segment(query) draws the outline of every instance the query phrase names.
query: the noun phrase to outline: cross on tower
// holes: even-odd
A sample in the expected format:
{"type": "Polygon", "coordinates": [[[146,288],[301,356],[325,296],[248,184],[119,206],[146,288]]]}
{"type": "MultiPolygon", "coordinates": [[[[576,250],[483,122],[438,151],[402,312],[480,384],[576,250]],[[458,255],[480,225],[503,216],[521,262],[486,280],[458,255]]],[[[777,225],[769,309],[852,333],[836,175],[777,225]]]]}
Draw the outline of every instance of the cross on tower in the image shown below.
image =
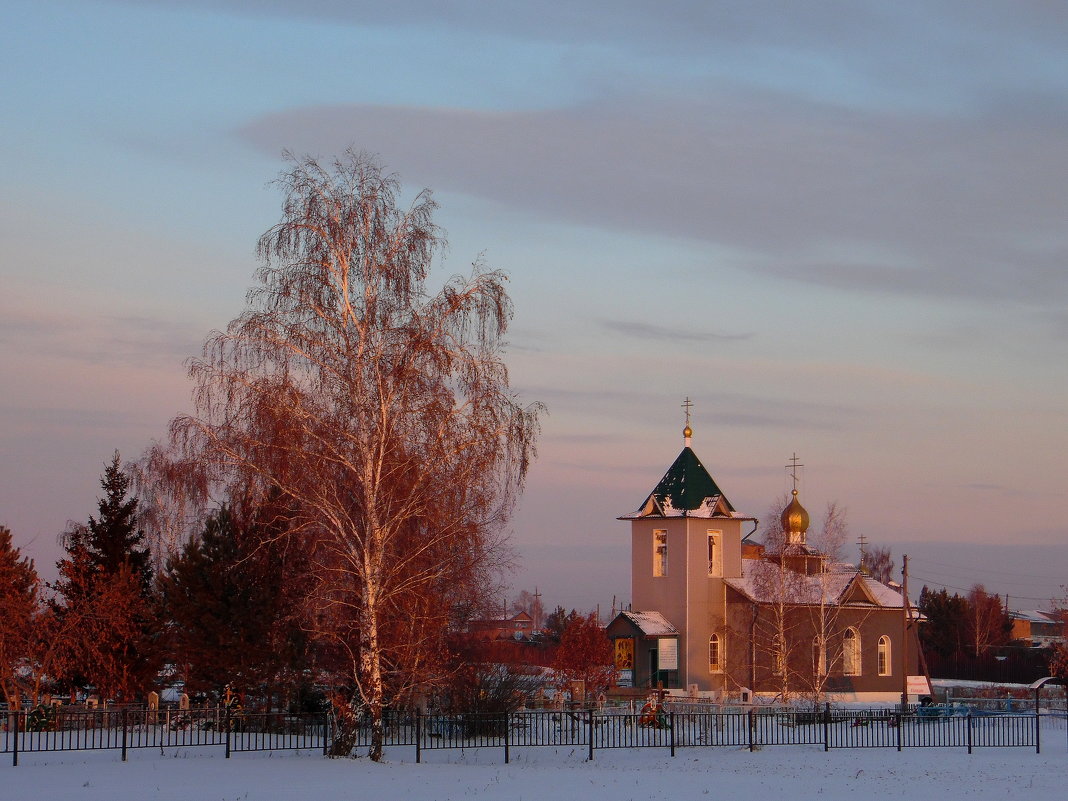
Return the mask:
{"type": "Polygon", "coordinates": [[[799,456],[798,458],[795,452],[790,458],[791,463],[785,467],[790,470],[790,475],[793,481],[793,488],[796,492],[798,486],[799,478],[797,474],[797,468],[805,466],[799,462],[799,456]]]}
{"type": "Polygon", "coordinates": [[[685,409],[685,418],[686,426],[689,427],[691,422],[691,409],[694,404],[687,396],[684,402],[681,406],[685,409]]]}

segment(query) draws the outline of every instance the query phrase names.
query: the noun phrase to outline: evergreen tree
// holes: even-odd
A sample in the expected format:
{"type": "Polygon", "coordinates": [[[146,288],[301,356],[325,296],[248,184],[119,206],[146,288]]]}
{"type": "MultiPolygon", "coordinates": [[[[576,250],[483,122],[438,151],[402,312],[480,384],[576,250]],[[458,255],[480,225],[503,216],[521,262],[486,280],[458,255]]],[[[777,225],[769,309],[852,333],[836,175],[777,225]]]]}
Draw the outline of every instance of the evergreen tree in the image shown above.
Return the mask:
{"type": "Polygon", "coordinates": [[[0,689],[9,708],[17,708],[21,703],[20,668],[29,663],[31,657],[33,630],[38,611],[38,589],[39,579],[32,560],[21,556],[19,549],[13,545],[11,531],[6,527],[0,525],[0,689]]]}
{"type": "Polygon", "coordinates": [[[217,692],[229,683],[247,690],[263,688],[270,695],[288,670],[296,668],[304,654],[305,638],[296,620],[295,607],[301,587],[301,567],[293,564],[295,552],[283,553],[263,518],[278,519],[273,513],[257,515],[246,521],[232,509],[224,507],[208,519],[200,538],[191,541],[169,563],[160,580],[161,601],[170,624],[167,639],[170,652],[189,690],[217,692]]]}
{"type": "Polygon", "coordinates": [[[156,676],[158,665],[158,615],[153,589],[150,555],[137,519],[137,499],[128,499],[129,479],[120,467],[120,456],[117,450],[100,481],[104,494],[98,503],[98,516],[89,518],[88,525],[72,523],[64,535],[66,557],[58,562],[59,579],[52,587],[56,594],[51,603],[53,636],[58,639],[54,652],[54,675],[72,688],[91,684],[104,696],[129,699],[145,691],[156,676]]]}
{"type": "Polygon", "coordinates": [[[93,563],[100,568],[105,575],[116,575],[124,564],[138,579],[142,593],[146,597],[150,594],[152,585],[151,555],[145,544],[144,531],[139,527],[137,511],[138,503],[136,498],[127,498],[131,481],[121,467],[119,451],[115,451],[111,462],[106,468],[100,483],[105,495],[98,500],[98,516],[89,518],[85,543],[93,563]]]}

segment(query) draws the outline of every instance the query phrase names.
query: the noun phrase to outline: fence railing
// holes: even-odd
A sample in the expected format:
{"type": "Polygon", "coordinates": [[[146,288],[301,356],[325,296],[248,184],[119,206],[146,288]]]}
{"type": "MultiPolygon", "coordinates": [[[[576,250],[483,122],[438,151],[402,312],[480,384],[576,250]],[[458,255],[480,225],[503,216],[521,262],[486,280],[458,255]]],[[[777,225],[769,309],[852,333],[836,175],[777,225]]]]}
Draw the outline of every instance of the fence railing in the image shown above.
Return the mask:
{"type": "MultiPolygon", "coordinates": [[[[503,714],[387,714],[383,727],[384,747],[413,746],[417,762],[425,751],[463,748],[501,748],[507,763],[514,748],[553,746],[580,749],[592,760],[596,750],[628,748],[666,748],[674,755],[677,747],[729,747],[756,749],[774,746],[821,746],[824,750],[850,748],[946,748],[1031,747],[1040,752],[1043,727],[1059,731],[1065,727],[1064,715],[993,714],[939,707],[912,711],[831,709],[809,711],[750,709],[743,711],[634,713],[628,710],[560,710],[522,711],[503,714]]],[[[107,749],[120,750],[124,761],[130,749],[221,746],[228,758],[234,752],[316,749],[328,753],[339,724],[326,714],[232,713],[215,708],[174,711],[122,709],[68,712],[61,708],[46,719],[24,711],[5,713],[0,744],[16,766],[20,753],[107,749]]],[[[371,745],[372,733],[369,719],[350,722],[345,741],[358,749],[371,745]]]]}

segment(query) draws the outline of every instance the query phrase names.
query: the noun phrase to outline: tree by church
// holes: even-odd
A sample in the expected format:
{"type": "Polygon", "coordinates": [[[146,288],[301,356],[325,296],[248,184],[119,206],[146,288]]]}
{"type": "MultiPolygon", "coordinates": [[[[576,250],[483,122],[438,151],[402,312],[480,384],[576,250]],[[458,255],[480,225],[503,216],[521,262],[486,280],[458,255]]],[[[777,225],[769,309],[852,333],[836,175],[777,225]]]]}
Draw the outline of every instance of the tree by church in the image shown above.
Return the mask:
{"type": "MultiPolygon", "coordinates": [[[[296,160],[278,181],[285,194],[282,219],[258,242],[261,265],[246,311],[208,341],[192,368],[196,414],[173,421],[171,462],[187,486],[202,491],[222,486],[235,495],[263,498],[274,492],[293,511],[285,537],[300,539],[310,555],[315,581],[307,623],[316,636],[329,645],[352,690],[346,722],[367,711],[372,721],[371,758],[381,757],[383,710],[419,684],[443,680],[444,637],[453,611],[491,585],[500,551],[501,534],[534,453],[538,406],[524,408],[509,387],[502,342],[512,312],[503,274],[476,264],[470,276],[452,278],[434,293],[427,286],[431,265],[446,242],[433,221],[435,203],[425,190],[406,208],[398,204],[399,181],[367,157],[350,152],[327,167],[311,159],[296,160]]],[[[335,752],[350,751],[355,733],[342,725],[335,752]]]]}
{"type": "Polygon", "coordinates": [[[595,613],[591,612],[587,615],[576,615],[566,623],[552,665],[553,671],[566,682],[581,679],[588,694],[595,695],[606,690],[611,686],[615,673],[613,662],[613,647],[595,613]]]}

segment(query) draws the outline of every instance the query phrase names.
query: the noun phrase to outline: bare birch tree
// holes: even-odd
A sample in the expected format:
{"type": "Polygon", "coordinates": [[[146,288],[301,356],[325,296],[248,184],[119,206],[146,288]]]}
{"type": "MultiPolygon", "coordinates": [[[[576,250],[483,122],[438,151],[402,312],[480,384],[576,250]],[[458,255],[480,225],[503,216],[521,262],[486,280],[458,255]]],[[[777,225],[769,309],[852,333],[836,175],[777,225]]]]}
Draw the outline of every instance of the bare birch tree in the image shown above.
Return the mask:
{"type": "MultiPolygon", "coordinates": [[[[398,205],[399,182],[370,158],[350,151],[327,167],[310,158],[294,159],[278,181],[285,194],[282,219],[259,239],[260,269],[245,312],[206,341],[202,357],[191,362],[196,414],[172,422],[172,460],[188,467],[186,487],[240,486],[243,492],[279,493],[291,506],[287,535],[309,549],[316,585],[309,613],[315,633],[333,643],[346,662],[354,690],[347,720],[369,713],[372,729],[371,758],[381,758],[384,709],[414,683],[432,676],[451,604],[485,580],[533,454],[541,405],[522,406],[510,388],[501,348],[512,310],[503,274],[476,263],[470,276],[452,278],[434,295],[426,287],[430,266],[446,242],[432,219],[436,205],[426,190],[406,209],[398,205]]],[[[349,751],[352,741],[341,737],[336,752],[349,751]]]]}

